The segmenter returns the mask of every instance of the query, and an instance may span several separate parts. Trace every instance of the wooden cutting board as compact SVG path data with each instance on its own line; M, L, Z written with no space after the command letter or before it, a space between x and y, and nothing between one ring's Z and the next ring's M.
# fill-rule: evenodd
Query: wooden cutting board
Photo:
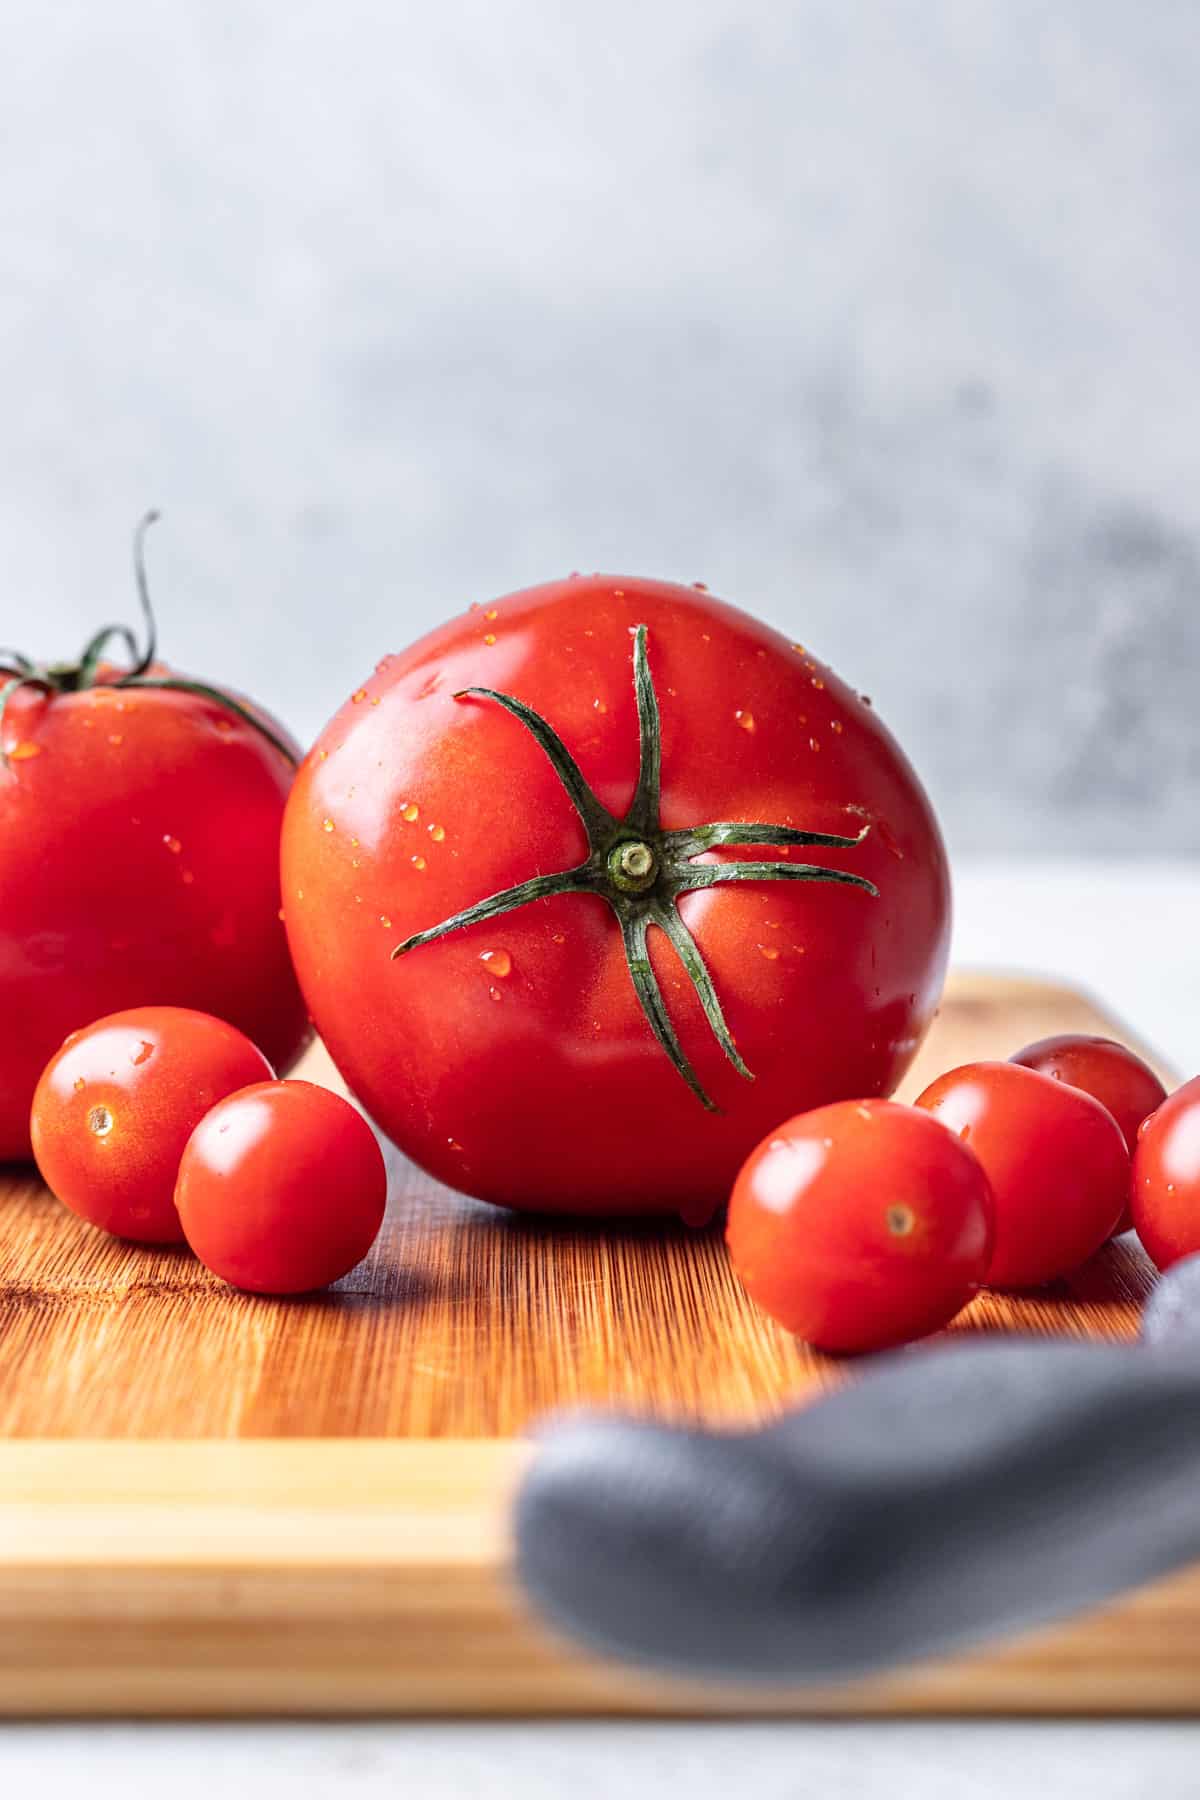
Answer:
M687 1687L606 1665L552 1638L524 1607L510 1576L506 1505L529 1450L520 1434L549 1409L593 1402L721 1423L765 1418L847 1372L789 1339L746 1300L728 1268L719 1234L655 1225L574 1229L509 1215L451 1194L396 1158L388 1220L372 1256L325 1297L280 1302L234 1294L183 1252L142 1251L102 1237L61 1208L27 1170L0 1171L0 1713L737 1711L1200 1711L1200 1570L1095 1615L995 1650L834 1693L748 1693ZM911 1097L936 1071L1065 1029L1123 1034L1078 993L1027 980L959 974L903 1093ZM1153 1272L1131 1239L1109 1247L1073 1279L1032 1298L980 1297L953 1329L1132 1337ZM338 1085L319 1048L300 1073Z

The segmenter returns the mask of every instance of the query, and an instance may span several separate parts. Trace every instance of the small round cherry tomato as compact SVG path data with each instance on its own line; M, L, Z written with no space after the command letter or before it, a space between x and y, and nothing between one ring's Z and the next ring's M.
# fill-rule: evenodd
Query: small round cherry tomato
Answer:
M1131 1190L1133 1219L1139 1238L1159 1269L1165 1270L1188 1254L1200 1251L1200 1076L1177 1088L1144 1123L1135 1149Z
M181 1156L192 1131L212 1104L239 1088L272 1075L267 1059L238 1029L221 1019L189 1009L153 1005L111 1014L70 1035L43 1071L34 1093L30 1129L35 1159L44 1180L58 1199L79 1215L115 1235L147 1243L179 1242L184 1238L173 1197Z
M945 1325L971 1297L986 1274L992 1247L992 1199L980 1162L954 1135L926 1114L890 1101L835 1103L789 1120L755 1149L736 1178L728 1211L727 1240L734 1267L752 1297L779 1322L820 1349L840 1354L875 1351L926 1335Z
M386 1203L386 1172L382 1154L371 1128L351 1104L328 1090L303 1081L258 1083L230 1096L209 1112L193 1133L183 1154L175 1198L186 1239L205 1266L233 1285L256 1293L293 1294L320 1288L348 1273L367 1253L379 1231Z
M1121 1216L1129 1187L1129 1154L1117 1122L1099 1102L1079 1089L1012 1062L976 1062L948 1072L929 1086L916 1101L969 1143L988 1175L995 1202L995 1247L987 1278L988 1286L1019 1289L1041 1285L1074 1270L1107 1240Z
M1166 1089L1150 1067L1135 1053L1113 1039L1070 1033L1045 1038L1031 1044L1009 1058L1011 1062L1031 1068L1090 1094L1112 1114L1122 1132L1132 1156L1140 1126L1166 1097ZM1132 1228L1132 1216L1127 1202L1117 1229L1118 1234Z

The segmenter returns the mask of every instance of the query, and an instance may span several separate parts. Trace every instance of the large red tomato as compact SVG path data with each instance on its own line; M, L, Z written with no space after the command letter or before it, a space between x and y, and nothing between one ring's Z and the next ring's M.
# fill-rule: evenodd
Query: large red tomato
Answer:
M300 770L284 821L283 868L288 937L310 1010L344 1076L381 1127L440 1180L479 1197L521 1208L583 1213L674 1211L699 1222L723 1202L741 1160L769 1129L796 1112L840 1098L889 1094L906 1068L938 1002L948 947L948 879L943 845L927 799L903 754L864 700L799 645L705 593L663 582L595 576L548 584L472 610L381 665L330 723ZM518 893L439 934L447 920L512 886Z
M0 1044L0 1161L30 1155L29 1110L41 1070L69 1032L109 1013L142 1004L171 1005L213 1012L242 1030L276 1067L286 1068L304 1040L308 1025L279 916L278 838L293 771L289 747L265 717L210 689L158 685L183 680L149 661L152 643L133 674L85 655L78 666L45 668L0 652L0 750Z

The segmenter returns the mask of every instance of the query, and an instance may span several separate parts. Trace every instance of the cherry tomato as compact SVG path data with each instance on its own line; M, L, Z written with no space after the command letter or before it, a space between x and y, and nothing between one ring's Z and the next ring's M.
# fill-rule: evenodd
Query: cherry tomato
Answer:
M46 1184L66 1206L92 1223L119 1236L150 1243L178 1242L184 1237L174 1202L174 1190L182 1153L192 1131L213 1104L235 1090L272 1075L264 1055L235 1027L208 1014L171 1007L142 1007L110 1015L71 1035L46 1067L36 1088L31 1115L31 1136L37 1164Z
M1044 1284L1077 1268L1111 1235L1126 1201L1129 1184L1129 1154L1116 1121L1100 1103L1079 1089L1012 1062L978 1062L952 1070L927 1087L916 1101L968 1143L987 1172L995 1202L995 1246L986 1284L996 1288L1025 1288Z
M129 670L82 657L78 665L39 666L0 652L0 860L0 1124L0 1162L30 1155L29 1111L40 1072L68 1032L125 1007L150 1003L201 1009L229 1020L261 1047L276 1069L290 1065L309 1030L279 915L278 840L295 747L265 715L227 693L153 685L187 679L143 658Z
M222 1101L196 1127L183 1154L175 1198L187 1242L207 1267L236 1287L264 1294L293 1294L322 1287L344 1275L366 1255L378 1233L386 1204L386 1173L382 1153L368 1124L346 1099L303 1080L252 1084Z
M1139 1238L1158 1268L1165 1270L1184 1257L1200 1250L1200 1077L1196 1077L1173 1092L1143 1124L1134 1153L1131 1189L1133 1219Z
M1166 1098L1166 1089L1148 1065L1135 1053L1113 1039L1079 1034L1062 1034L1037 1041L1009 1058L1013 1062L1033 1069L1089 1093L1111 1113L1120 1128L1132 1155L1141 1124ZM1127 1203L1117 1227L1117 1234L1131 1228L1133 1220Z
M340 1070L373 1117L413 1158L450 1186L511 1207L590 1214L672 1211L699 1222L721 1205L748 1151L782 1116L841 1097L890 1093L909 1063L939 997L948 945L948 879L943 845L927 799L904 755L867 703L803 647L703 592L653 580L594 576L554 582L472 610L381 665L337 714L300 770L284 823L283 864L288 936L309 1007Z
M993 1203L980 1162L958 1138L926 1113L887 1101L845 1101L793 1118L757 1147L736 1177L729 1209L727 1239L734 1268L755 1300L785 1327L827 1352L854 1353L883 1349L939 1330L967 1303L984 1278L992 1251Z

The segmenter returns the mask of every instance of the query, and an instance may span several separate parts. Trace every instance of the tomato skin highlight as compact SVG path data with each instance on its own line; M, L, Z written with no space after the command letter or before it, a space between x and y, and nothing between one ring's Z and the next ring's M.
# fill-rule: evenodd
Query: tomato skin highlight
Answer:
M192 1010L144 1006L108 1016L73 1034L46 1066L35 1092L29 1129L39 1172L57 1198L81 1217L114 1235L146 1243L180 1243L184 1235L174 1203L174 1190L182 1153L193 1129L212 1105L237 1089L273 1074L263 1054L240 1032L223 1020Z
M1020 1289L1043 1285L1076 1269L1113 1234L1129 1191L1129 1154L1119 1126L1102 1104L1080 1089L1013 1062L978 1062L947 1072L926 1088L916 1101L969 1144L989 1177L995 1204L995 1247L986 1278L988 1287Z
M203 1010L227 1019L260 1047L275 1069L290 1066L310 1031L279 916L278 836L293 769L262 734L215 703L184 692L97 687L48 697L27 687L11 695L4 716L4 744L13 760L0 771L0 1017L21 1022L0 1036L0 1162L30 1156L29 1110L41 1070L69 1032L116 1011L149 1003Z
M675 1212L699 1224L723 1204L740 1163L771 1126L800 1109L850 1095L890 1093L908 1065L938 1003L948 950L949 886L944 848L929 803L903 754L874 713L829 669L771 629L706 594L665 582L599 575L551 583L468 612L382 664L332 720L301 767L285 818L282 857L288 938L309 1009L347 1083L387 1135L442 1182L480 1198L525 1210L596 1215ZM633 627L643 623L662 719L662 827L673 830L719 819L765 821L828 833L871 831L851 853L816 849L795 859L850 870L876 883L879 899L841 887L772 882L687 893L678 906L708 965L734 1041L756 1079L743 1081L722 1055L671 945L651 929L647 953L685 1052L720 1111L706 1115L658 1044L636 999L614 915L597 895L558 895L389 960L400 941L521 880L577 865L588 849L581 823L539 744L496 703L453 696L473 684L517 696L555 727L603 804L622 817L637 786L639 742L631 668ZM777 860L784 852L737 848L706 860Z
M1008 1059L1081 1089L1097 1100L1112 1114L1123 1134L1130 1154L1134 1153L1140 1126L1166 1099L1166 1088L1148 1065L1132 1051L1114 1040L1081 1034L1060 1034L1032 1043ZM1127 1203L1114 1236L1130 1229L1134 1221Z
M985 1173L970 1149L928 1114L891 1101L840 1102L789 1120L754 1150L735 1181L728 1214L727 1239L733 1265L752 1297L781 1324L822 1351L845 1354L879 1351L926 1335L946 1325L974 1295L985 1276L993 1249L993 1202Z
M386 1204L387 1178L382 1152L368 1124L351 1104L335 1093L304 1081L261 1082L234 1093L207 1113L193 1132L182 1157L174 1200L188 1242L203 1263L230 1284L250 1292L281 1295L311 1292L344 1276L367 1254L379 1231Z
M1158 1268L1163 1271L1187 1256L1200 1251L1200 1076L1178 1087L1143 1124L1134 1153L1131 1188L1131 1208L1137 1236Z

